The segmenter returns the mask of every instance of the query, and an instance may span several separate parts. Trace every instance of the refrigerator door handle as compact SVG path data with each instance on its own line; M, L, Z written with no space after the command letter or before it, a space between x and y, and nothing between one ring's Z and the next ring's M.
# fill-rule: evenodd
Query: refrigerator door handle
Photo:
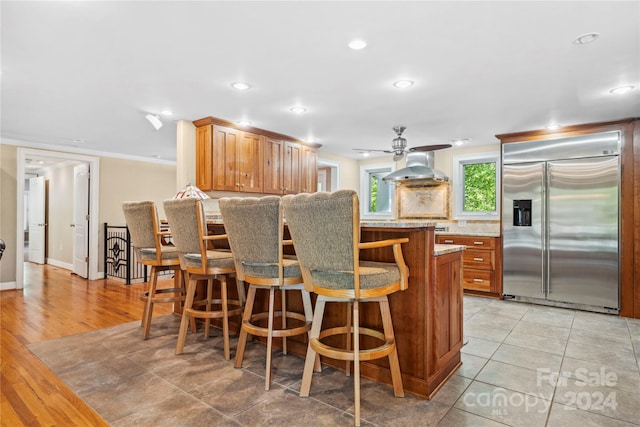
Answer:
M550 277L549 270L550 260L549 239L550 231L548 211L547 207L548 205L548 195L547 184L549 180L549 175L548 164L545 162L543 166L543 172L542 176L543 180L541 200L541 209L542 213L541 218L542 223L541 225L542 247L542 264L543 268L542 287L542 292L545 297L545 299L550 292Z

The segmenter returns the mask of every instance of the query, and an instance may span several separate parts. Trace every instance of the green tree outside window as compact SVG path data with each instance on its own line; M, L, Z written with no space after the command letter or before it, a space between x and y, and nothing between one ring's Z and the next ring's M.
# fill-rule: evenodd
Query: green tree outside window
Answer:
M464 189L463 212L491 212L496 211L496 162L488 162L486 163L474 163L464 165Z

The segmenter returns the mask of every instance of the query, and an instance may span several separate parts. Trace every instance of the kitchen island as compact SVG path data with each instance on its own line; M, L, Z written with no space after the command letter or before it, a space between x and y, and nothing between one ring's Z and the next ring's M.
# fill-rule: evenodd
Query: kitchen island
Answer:
M407 237L410 241L402 246L403 255L409 270L409 289L389 295L390 306L405 391L427 398L432 397L461 364L460 354L463 338L462 250L465 246L453 245L435 245L434 230L435 223L422 221L361 221L361 242ZM377 381L392 384L387 358L372 361L361 362L361 376ZM346 319L346 304L328 303L322 328L343 325ZM361 310L361 327L383 328L377 304L363 304ZM361 250L361 260L393 262L392 247ZM306 336L288 337L287 344L289 352L303 356L306 354ZM303 310L299 295L294 292L287 296L288 309ZM217 235L223 231L220 219L210 217L208 222ZM345 362L322 358L322 362L340 369L345 369ZM266 296L259 293L257 297L265 300L255 305L267 309ZM363 340L363 348L368 346L367 340ZM274 344L279 345L281 341L275 340Z

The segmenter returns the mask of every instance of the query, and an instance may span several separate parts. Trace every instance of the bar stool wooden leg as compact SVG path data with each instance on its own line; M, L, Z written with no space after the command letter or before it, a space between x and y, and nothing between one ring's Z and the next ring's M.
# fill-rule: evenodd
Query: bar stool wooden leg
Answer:
M267 344L266 365L265 386L265 390L269 390L271 383L271 372L272 352L273 332L274 314L275 292L275 288L271 287L269 290L269 314L268 321Z
M394 350L388 355L389 359L391 377L395 396L398 397L404 397L404 394L402 380L397 351L397 348L394 343ZM385 295L384 299L379 302L385 337L387 341L391 340L395 343L394 333L388 300L388 299Z
M207 279L207 290L206 311L209 312L211 311L212 300L213 296L213 279L209 279L208 281ZM209 337L210 327L210 318L206 318L205 321L204 333L204 337L207 338Z
M360 347L359 338L359 303L357 299L352 302L353 306L353 328L354 360L354 409L355 425L360 427L360 358L359 351Z
M256 293L256 287L250 285L244 311L243 313L241 329L237 347L235 360L234 365L235 368L240 368L242 364L248 333L245 327L245 323L250 322L251 317Z
M187 311L192 309L196 289L197 281L189 277L187 288L187 294L183 310L181 322L177 341L176 350L176 354L183 354L189 318Z
M155 266L152 265L150 274L149 283L148 297L146 302L145 307L142 323L143 329L142 338L147 339L150 332L151 321L153 312L153 307L157 284L158 272Z
M220 280L221 284L221 301L223 316L223 330L224 354L225 360L230 360L229 320L228 311L227 288L227 280L226 275L222 275Z
M310 293L306 290L302 290L301 292L305 317L307 322L313 322L313 310ZM320 355L316 353L314 368L314 372L321 372L322 368L321 369ZM307 334L310 340L310 330Z
M352 336L352 332L351 334L352 328L352 303L347 301L346 317L347 317L346 323L346 327L349 332L346 336L346 350L351 350ZM351 361L347 360L346 362L345 370L346 376L350 376Z
M281 289L281 313L282 325L282 329L286 329L286 323L287 325L286 318L286 293L285 289ZM283 354L287 355L287 338L283 336L282 339L282 348Z
M300 390L300 397L308 397L309 395L313 371L318 355L316 351L313 348L311 344L309 344L307 350ZM312 327L309 333L309 341L319 338L326 301L324 297L318 296L313 317Z

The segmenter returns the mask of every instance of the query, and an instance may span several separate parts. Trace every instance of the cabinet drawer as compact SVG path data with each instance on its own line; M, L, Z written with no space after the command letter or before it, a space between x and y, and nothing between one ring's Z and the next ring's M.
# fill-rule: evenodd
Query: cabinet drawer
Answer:
M475 270L469 269L465 269L463 273L463 288L466 289L487 292L491 292L492 285L494 278L494 273L490 271Z
M463 253L463 264L465 269L493 270L495 269L495 251L489 250L467 249Z
M495 249L495 238L491 237L462 236L447 236L441 235L436 237L436 242L440 244L448 244L465 245L469 249L473 248L478 249Z

